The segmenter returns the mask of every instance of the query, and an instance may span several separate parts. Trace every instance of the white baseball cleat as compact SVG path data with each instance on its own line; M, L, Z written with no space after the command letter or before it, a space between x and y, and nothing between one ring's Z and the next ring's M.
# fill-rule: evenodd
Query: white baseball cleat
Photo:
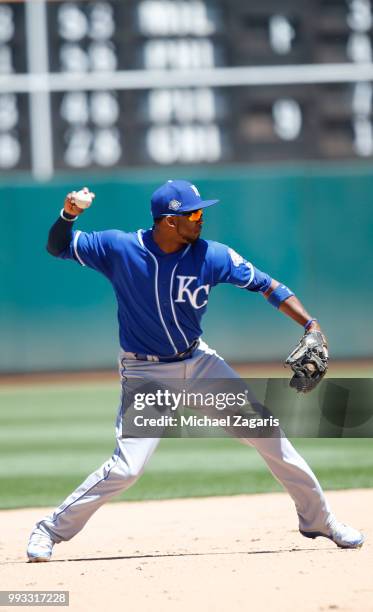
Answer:
M27 551L27 555L30 562L46 562L50 560L52 554L52 550L55 542L51 538L46 532L42 531L39 527L35 527L31 534L28 545Z
M336 520L334 520L329 527L329 533L325 533L314 531L309 531L309 532L300 530L300 533L307 538L315 538L320 536L325 537L333 541L338 547L347 549L360 548L363 544L365 540L364 535L357 530Z

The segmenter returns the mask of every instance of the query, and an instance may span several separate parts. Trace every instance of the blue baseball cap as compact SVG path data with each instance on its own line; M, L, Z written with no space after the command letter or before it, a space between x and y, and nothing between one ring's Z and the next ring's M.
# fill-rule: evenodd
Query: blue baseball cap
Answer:
M154 192L151 199L151 213L154 219L164 216L171 215L182 215L183 213L208 207L218 202L220 200L202 200L198 190L194 184L184 180L169 180Z

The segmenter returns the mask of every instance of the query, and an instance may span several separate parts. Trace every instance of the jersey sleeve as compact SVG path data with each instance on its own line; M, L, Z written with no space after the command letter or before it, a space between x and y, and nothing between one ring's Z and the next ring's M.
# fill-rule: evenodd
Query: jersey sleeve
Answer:
M229 283L254 292L263 292L267 290L271 284L272 279L269 275L255 267L252 263L248 261L231 248L225 245L218 243L214 243L213 253L213 281L214 285L221 283Z
M116 249L120 238L118 230L107 230L100 232L93 232L89 233L78 231L74 231L70 245L58 256L63 259L71 259L77 261L81 266L86 266L102 273L106 276L110 277L114 262Z

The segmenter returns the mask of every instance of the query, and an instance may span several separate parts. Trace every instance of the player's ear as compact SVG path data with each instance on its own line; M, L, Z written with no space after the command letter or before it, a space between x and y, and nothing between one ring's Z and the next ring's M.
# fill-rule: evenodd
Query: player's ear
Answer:
M171 215L165 217L165 222L169 227L174 229L176 226L176 217Z

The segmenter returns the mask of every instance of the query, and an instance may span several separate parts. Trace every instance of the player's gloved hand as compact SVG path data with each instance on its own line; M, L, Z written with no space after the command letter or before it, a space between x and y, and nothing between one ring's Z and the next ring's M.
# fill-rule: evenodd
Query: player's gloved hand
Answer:
M326 339L320 330L314 329L304 334L296 348L290 354L285 361L285 365L289 366L293 369L294 374L290 381L289 386L300 392L306 393L312 391L318 384L324 376L328 367L328 352Z

